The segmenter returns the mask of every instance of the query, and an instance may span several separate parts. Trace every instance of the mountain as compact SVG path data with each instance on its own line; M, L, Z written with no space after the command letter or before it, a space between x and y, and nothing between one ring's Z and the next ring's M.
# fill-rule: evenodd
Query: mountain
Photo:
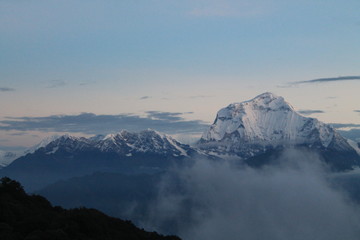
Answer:
M187 145L178 142L169 136L165 135L153 130L147 130L137 133L132 133L124 130L116 134L111 134L104 136L99 135L91 138L77 137L66 135L61 136L37 148L34 152L46 154L52 154L61 151L69 153L73 153L81 151L86 151L93 150L105 153L115 153L120 156L125 157L130 157L134 155L144 154L155 154L175 157L188 156L196 151Z
M33 152L19 158L6 167L0 170L0 176L8 176L24 183L24 187L28 190L35 190L62 179L90 174L94 172L120 172L129 174L148 173L160 172L174 165L181 165L190 163L193 156L201 156L201 153L187 145L178 142L169 136L157 132L153 130L147 130L137 133L131 133L126 131L122 131L117 134L111 134L104 137L98 136L91 138L77 137L66 135L59 137L47 144L39 148Z
M220 158L235 158L252 166L261 166L277 159L286 148L300 148L316 152L333 170L340 171L347 170L360 165L360 156L355 150L356 143L349 142L345 139L330 126L313 118L306 117L296 112L293 107L282 98L271 93L264 93L248 101L231 104L218 112L215 121L203 135L197 145L198 149L180 143L169 136L157 132L153 130L147 130L137 133L125 131L104 136L99 135L91 138L77 137L67 135L53 137L45 140L22 157L18 158L5 168L0 169L0 176L8 176L24 183L25 188L29 191L38 190L57 181L99 172L135 174L146 173L156 173L164 171L173 166L181 166L193 163L194 159L212 156ZM360 154L360 149L356 149Z
M54 207L43 197L39 195L27 195L19 183L8 178L2 178L0 181L0 210L1 208L0 220L1 224L0 239L6 240L25 239L102 239L110 239L146 240L181 240L175 236L164 236L154 232L148 232L138 228L130 222L110 217L94 209L79 208L66 210L60 207Z
M0 169L5 167L10 164L10 163L16 159L29 153L33 153L38 149L45 146L51 142L55 140L61 136L55 135L53 136L51 136L44 139L39 143L37 144L36 145L24 150L10 151L6 151L0 150Z
M51 184L35 193L46 197L52 204L61 206L67 208L73 208L81 206L97 209L111 216L125 219L129 219L137 225L145 221L146 217L154 206L153 205L156 200L162 179L164 178L165 173L143 174L135 174L131 175L119 173L96 172L96 173L64 180Z
M53 135L45 138L37 144L25 150L23 154L24 155L33 153L37 150L46 146L50 143L56 140L62 136L59 135ZM70 135L63 135L64 137Z
M278 154L283 150L290 147L302 148L317 152L330 166L336 170L341 170L350 169L354 166L358 166L360 162L360 158L352 146L338 133L330 126L314 118L306 117L296 112L292 106L284 100L284 98L268 92L260 95L248 101L238 103L234 103L218 111L217 115L214 122L202 136L197 146L208 153L223 156L237 157L243 159L251 165L260 165Z
M14 152L4 151L0 150L0 169L8 165L14 160L18 157L18 156L19 155Z

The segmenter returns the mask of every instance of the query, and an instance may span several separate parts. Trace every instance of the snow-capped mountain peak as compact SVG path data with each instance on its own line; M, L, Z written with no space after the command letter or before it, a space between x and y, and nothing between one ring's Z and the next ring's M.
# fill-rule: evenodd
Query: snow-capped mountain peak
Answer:
M234 103L235 106L244 105L248 105L254 109L259 108L257 109L265 108L268 110L274 110L272 111L281 110L285 110L285 109L289 110L293 110L293 107L288 103L284 100L284 98L273 93L269 92L264 92L266 93L261 94L250 100L239 103Z
M111 153L115 153L121 156L131 157L135 154L146 154L144 153L166 155L177 157L184 156L188 156L189 152L196 152L192 148L187 145L178 142L170 136L160 133L154 130L149 129L136 133L124 130L114 134L109 134L105 136L99 135L90 138L78 137L67 135L53 137L45 139L30 151L27 153L33 153L36 151L40 151L46 154L53 154L60 150L70 153L78 151L97 151Z
M45 138L37 144L30 148L24 151L26 152L23 153L27 154L29 153L33 153L37 150L43 147L44 147L50 143L64 136L58 135L52 135L54 136L50 136ZM68 136L70 135L65 135Z
M342 151L352 151L352 148L331 126L321 122L314 118L309 118L297 113L291 105L282 98L272 93L266 92L250 100L238 103L234 103L218 111L216 118L214 122L203 135L198 145L202 150L217 152L234 154L242 158L246 158L260 154L267 151L267 149L288 146L295 146L300 145L315 148L335 148Z
M188 146L181 144L169 136L158 132L152 129L148 129L138 133L134 133L123 130L116 134L109 134L104 137L103 140L98 142L97 145L102 151L107 151L128 152L128 154L134 152L149 152L158 153L173 152L174 155L179 155L187 156L187 152L183 149L188 147Z

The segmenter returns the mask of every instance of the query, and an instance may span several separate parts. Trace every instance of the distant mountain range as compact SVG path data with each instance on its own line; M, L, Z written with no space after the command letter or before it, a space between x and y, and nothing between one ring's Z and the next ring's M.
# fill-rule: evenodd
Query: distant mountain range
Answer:
M117 134L112 134L105 136L98 136L90 138L76 137L66 135L59 137L45 145L17 159L6 167L0 170L1 175L10 177L23 182L24 187L28 190L36 190L56 181L73 177L86 175L95 172L114 172L131 174L160 172L172 166L180 166L186 164L190 164L193 158L207 157L197 150L187 145L178 142L169 136L157 132L153 130L146 130L138 133L131 133L126 131L122 131Z
M296 112L293 107L282 98L271 93L264 93L251 100L232 104L218 111L214 122L203 135L195 147L180 143L171 137L153 130L147 130L137 133L122 131L120 133L88 138L67 135L48 138L32 149L30 149L6 167L0 170L0 176L8 176L22 182L26 189L30 191L37 190L57 181L99 172L121 173L125 174L160 173L174 166L182 166L190 164L198 158L219 159L235 159L253 166L260 166L271 163L271 160L280 155L282 151L288 148L299 148L317 152L322 159L335 171L347 170L360 165L359 149L356 143L351 144L330 126L313 118L306 117Z
M112 216L130 219L138 226L148 222L161 187L164 181L173 181L171 191L180 192L182 183L176 177L169 179L165 177L174 173L173 169L191 166L199 159L211 161L226 161L258 167L269 164L273 164L286 149L293 148L314 152L334 171L344 171L360 166L360 150L357 143L344 138L330 126L315 119L304 116L295 111L293 107L282 98L271 93L264 93L248 101L232 104L218 111L214 122L204 133L195 146L183 144L169 136L153 130L147 130L136 133L122 131L116 134L98 135L90 138L76 137L70 135L56 136L45 139L36 146L26 151L14 161L0 170L0 177L7 176L22 183L26 191L40 194L46 197L54 204L69 208L84 206L98 209ZM341 185L354 199L359 200L358 178L349 178L346 174L341 178L334 178L334 182ZM161 225L158 231L170 234L178 233L177 220L170 218ZM184 200L184 213L197 206ZM10 159L16 157L10 154L2 153ZM191 221L185 220L189 227L193 225Z

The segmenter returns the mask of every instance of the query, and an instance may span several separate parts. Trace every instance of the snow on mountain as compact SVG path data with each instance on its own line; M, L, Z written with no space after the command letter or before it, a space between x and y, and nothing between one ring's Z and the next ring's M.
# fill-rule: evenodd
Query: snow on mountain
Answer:
M213 124L205 131L197 145L199 150L178 142L171 137L152 130L147 130L136 133L130 132L124 130L116 134L98 135L90 138L78 137L67 135L49 137L25 152L43 157L49 155L57 154L56 158L61 159L71 157L77 158L81 153L84 158L88 158L86 154L95 154L100 158L114 154L119 157L127 159L148 159L157 156L168 158L181 158L196 155L202 157L216 156L213 158L232 156L247 159L261 155L273 150L280 150L289 147L304 147L319 151L328 162L336 162L337 167L345 170L354 165L359 165L360 161L359 155L360 149L354 150L354 144L350 144L329 125L321 122L314 118L306 117L296 112L293 107L280 96L267 92L245 102L231 104L219 111Z
M10 152L0 151L0 169L8 165L16 159L29 154L39 153L49 155L53 154L59 151L70 153L89 151L98 151L106 153L116 153L121 156L131 157L137 154L144 154L148 153L153 154L165 155L173 157L188 157L189 154L196 153L201 155L201 153L187 145L180 143L171 137L153 130L147 130L136 133L132 133L124 130L116 134L102 135L98 135L88 138L72 136L68 134L62 135L56 135L45 138L41 142L26 150L21 152Z
M52 136L51 136L44 138L41 142L37 144L32 147L31 147L24 151L24 155L28 154L29 153L33 153L40 148L44 147L50 143L51 142L52 142L61 137L60 135L54 135Z
M33 152L18 158L6 167L0 170L2 175L11 177L25 183L27 189L38 189L46 185L57 181L63 179L91 174L95 172L113 172L130 174L147 173L157 173L174 166L182 166L194 163L192 157L207 157L201 153L187 145L181 144L169 136L157 132L152 130L146 130L138 133L134 133L123 131L116 134L110 134L106 136L99 136L88 138L65 135L57 138L46 145L39 148Z
M84 151L89 150L94 148L94 142L97 141L92 138L78 137L77 137L66 134L58 137L53 141L50 142L46 145L37 149L34 153L42 152L49 155L55 153L59 150L66 152Z
M248 101L238 103L234 103L218 111L215 121L202 136L198 144L198 147L210 153L237 155L242 158L247 158L261 154L270 149L275 149L279 147L296 146L304 146L316 149L331 149L335 151L354 151L347 141L330 126L313 118L306 117L296 112L292 106L288 103L283 98L272 93L266 92Z
M18 157L18 154L14 152L12 152L4 151L0 150L0 169L8 165L9 164Z
M136 153L140 153L142 154L147 153L165 155L171 155L176 157L181 156L188 156L189 151L195 151L187 145L179 143L171 137L153 130L145 130L138 133L133 133L124 130L116 134L109 134L105 136L99 135L91 138L75 137L68 135L60 136L45 144L46 140L38 145L42 147L37 147L38 151L44 152L47 154L52 154L59 150L69 152L89 150L97 150L101 152L114 152L120 155L129 157Z
M30 153L30 154L33 153L40 148L44 147L50 143L50 142L54 141L60 137L59 135L53 135L55 136L51 136L44 139L39 143L23 151L14 151L10 152L8 151L4 151L0 150L0 168L2 168L10 164L11 162L20 157Z
M360 154L360 143L354 141L350 139L347 139L347 141L349 144L349 145L353 147L358 154L359 156Z

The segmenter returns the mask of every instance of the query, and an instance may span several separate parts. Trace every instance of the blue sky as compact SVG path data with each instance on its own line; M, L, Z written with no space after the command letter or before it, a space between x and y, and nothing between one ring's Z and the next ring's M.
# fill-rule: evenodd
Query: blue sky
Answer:
M194 0L190 1L160 0L135 1L95 0L0 0L0 128L0 146L30 146L46 135L56 133L58 128L8 128L9 120L30 121L27 117L50 119L54 116L73 117L78 119L79 129L85 113L101 116L133 116L148 119L133 127L121 122L113 130L119 130L123 127L144 129L152 126L151 120L158 119L148 112L181 113L180 119L165 119L172 123L176 121L198 123L200 127L214 119L216 111L232 102L244 101L266 91L271 91L286 98L296 109L304 111L328 123L360 124L359 104L360 44L360 0L296 1L274 0ZM170 125L182 132L193 132L194 125ZM74 128L62 130L83 134ZM336 80L311 82L313 79L330 79ZM346 76L354 76L354 80L347 80ZM175 133L166 128L164 132Z

